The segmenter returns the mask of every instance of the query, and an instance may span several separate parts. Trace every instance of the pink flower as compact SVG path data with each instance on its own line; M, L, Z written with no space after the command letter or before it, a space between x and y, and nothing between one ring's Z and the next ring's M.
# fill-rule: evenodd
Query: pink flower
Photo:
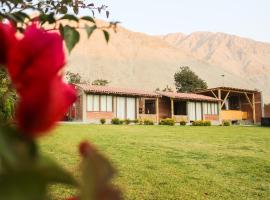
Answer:
M49 33L35 25L31 25L25 31L22 39L18 39L10 45L11 47L7 59L7 67L12 81L19 95L19 102L16 114L16 118L19 128L23 131L25 135L31 138L42 135L53 127L63 116L69 107L76 99L75 89L71 86L63 82L62 77L60 73L65 64L65 57L63 45L63 41L60 35L56 33Z

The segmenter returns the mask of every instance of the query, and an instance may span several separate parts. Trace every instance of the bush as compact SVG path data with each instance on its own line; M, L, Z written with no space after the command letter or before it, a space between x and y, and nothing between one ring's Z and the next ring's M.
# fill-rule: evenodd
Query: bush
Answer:
M125 122L125 120L120 120L120 125L124 124Z
M143 123L145 124L143 125L154 125L154 122L152 120L146 119L145 119Z
M175 120L170 118L165 118L167 119L162 119L159 124L159 125L163 125L174 126L175 124Z
M211 121L199 120L198 121L194 121L192 122L192 126L211 126Z
M134 125L135 124L138 124L140 122L138 121L140 120L137 119L133 120Z
M100 118L100 123L103 124L107 123L106 122L106 119L102 118L101 120Z
M185 121L180 121L180 125L182 126L186 126L187 122Z
M128 125L132 122L131 121L130 119L126 119L125 121L124 119L124 123L127 125Z
M120 119L118 118L114 118L111 120L111 124L117 125L121 124Z
M143 125L144 123L144 121L140 118L138 121L139 126L140 125Z
M228 121L223 121L222 125L225 126L230 126L232 124Z

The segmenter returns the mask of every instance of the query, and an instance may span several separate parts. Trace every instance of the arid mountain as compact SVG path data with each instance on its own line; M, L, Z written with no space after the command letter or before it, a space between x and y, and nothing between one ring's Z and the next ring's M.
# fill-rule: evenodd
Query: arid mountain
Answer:
M89 40L83 31L80 43L75 48L69 57L69 70L80 73L84 80L91 81L102 78L111 81L111 85L116 86L141 88L153 90L157 88L163 88L167 85L174 87L173 74L182 66L188 66L207 82L210 87L220 86L224 85L228 86L263 90L265 99L270 103L270 44L263 43L221 33L194 33L190 35L185 35L180 33L163 36L152 36L127 30L119 26L117 34L111 32L111 38L109 44L107 45L101 32L96 31ZM220 75L225 75L224 79Z

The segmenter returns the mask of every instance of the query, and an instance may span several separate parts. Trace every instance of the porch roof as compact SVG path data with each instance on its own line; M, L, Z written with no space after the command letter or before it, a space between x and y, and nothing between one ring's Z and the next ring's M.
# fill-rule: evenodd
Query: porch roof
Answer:
M212 88L201 90L196 91L196 93L201 93L213 91L218 90L228 91L244 93L244 92L249 93L257 93L260 91L256 90L247 89L239 88L230 87L226 87L222 86L224 87L218 87Z
M168 92L158 92L160 95L171 98L175 99L184 100L207 101L214 102L218 102L222 100L219 99L203 95L191 93L184 93Z
M161 95L154 92L137 89L126 88L122 88L105 86L99 86L88 84L75 84L76 87L78 87L84 91L84 92L89 93L107 94L122 95L128 96L145 97L160 97Z

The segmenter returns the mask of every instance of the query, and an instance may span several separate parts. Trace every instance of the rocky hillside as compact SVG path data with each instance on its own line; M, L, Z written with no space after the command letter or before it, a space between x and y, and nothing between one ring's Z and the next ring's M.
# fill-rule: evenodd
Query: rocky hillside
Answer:
M80 73L84 80L91 81L101 78L111 81L111 85L116 86L141 88L153 90L157 88L164 88L166 85L173 86L173 76L180 66L189 66L193 70L201 77L207 81L209 87L214 87L223 85L228 86L263 90L265 99L270 103L270 44L255 41L221 33L213 33L201 32L185 35L180 33L163 36L152 36L127 30L119 26L117 34L112 32L110 43L107 45L101 32L95 32L91 38L87 39L83 31L81 40L69 57L69 70ZM224 79L220 76L224 74Z

